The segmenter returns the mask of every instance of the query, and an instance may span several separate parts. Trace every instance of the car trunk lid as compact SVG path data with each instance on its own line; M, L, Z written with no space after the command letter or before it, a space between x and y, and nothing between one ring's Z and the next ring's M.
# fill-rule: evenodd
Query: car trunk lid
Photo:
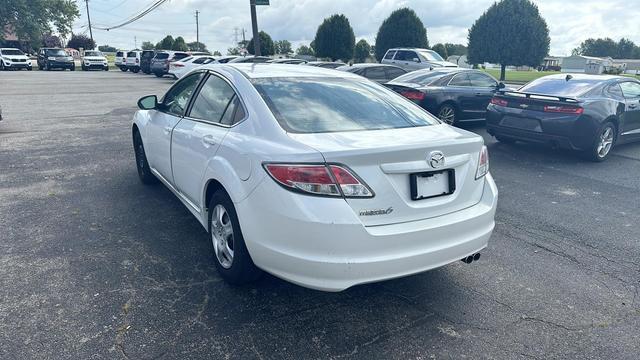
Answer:
M344 164L362 179L375 193L374 198L347 198L346 200L365 226L383 225L413 221L440 216L472 206L480 201L484 182L475 178L479 154L483 143L482 138L466 131L444 125L427 126L395 129L326 133L296 134L290 133L292 138L321 152L327 163ZM422 174L415 176L419 194L432 195L453 190L451 194L436 196L418 200L412 194L412 174ZM434 168L430 163L431 154L441 152L445 158L443 167ZM448 178L451 169L452 178Z

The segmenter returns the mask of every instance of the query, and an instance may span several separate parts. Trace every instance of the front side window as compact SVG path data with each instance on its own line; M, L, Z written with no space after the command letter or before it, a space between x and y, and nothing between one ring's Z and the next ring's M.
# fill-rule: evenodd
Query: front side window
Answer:
M163 100L163 110L177 116L183 116L192 94L203 76L203 72L197 72L199 73L192 74L181 80L168 91Z
M396 56L396 60L405 61L414 61L414 59L418 59L417 55L415 52L411 51L399 50Z
M282 128L289 132L300 133L313 133L403 128L433 125L439 122L416 105L391 91L372 83L340 78L313 78L275 78L253 79L253 84L267 104Z
M462 86L466 87L471 86L469 78L469 75L466 73L461 73L456 75L450 80L450 81L448 85L451 86Z
M497 83L494 79L487 75L479 73L470 73L469 75L469 79L472 87L496 87Z
M624 82L620 84L621 88L625 98L636 98L640 97L640 84L633 82Z
M195 100L190 112L189 117L208 121L216 123L224 123L229 126L233 120L233 109L228 118L223 121L223 117L232 103L232 100L236 97L233 88L227 82L220 78L212 75L206 80Z

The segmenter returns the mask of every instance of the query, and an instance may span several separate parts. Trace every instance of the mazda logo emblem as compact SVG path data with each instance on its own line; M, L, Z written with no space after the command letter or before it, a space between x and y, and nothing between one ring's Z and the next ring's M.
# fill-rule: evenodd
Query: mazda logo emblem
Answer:
M429 154L428 161L429 163L432 168L440 168L444 166L445 164L445 158L444 154L440 151L434 151Z

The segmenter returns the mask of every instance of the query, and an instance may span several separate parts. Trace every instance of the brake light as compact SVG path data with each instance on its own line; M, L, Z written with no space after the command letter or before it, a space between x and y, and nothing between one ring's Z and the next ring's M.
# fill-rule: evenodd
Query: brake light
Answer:
M183 67L186 65L179 63L172 63L171 66L176 67Z
M408 91L404 91L400 92L401 95L410 100L417 101L421 101L425 98L426 94L423 92L415 90L406 90Z
M508 101L499 98L493 97L491 100L491 104L504 107L508 106Z
M544 108L544 112L562 113L569 114L581 114L584 112L584 108L580 107L568 106L545 106Z
M369 187L361 181L347 168L339 165L320 165L298 164L265 164L264 167L271 177L278 183L287 189L293 191L316 195L336 197L373 197L373 194Z
M489 163L488 150L486 146L483 146L481 151L479 157L478 165L475 179L477 180L485 176L489 171Z

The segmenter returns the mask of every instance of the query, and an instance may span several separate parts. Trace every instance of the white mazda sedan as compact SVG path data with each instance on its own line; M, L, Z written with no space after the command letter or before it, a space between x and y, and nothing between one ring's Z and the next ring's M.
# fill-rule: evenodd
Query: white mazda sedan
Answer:
M153 95L140 99L132 130L138 174L144 184L161 182L171 190L208 231L213 244L215 267L226 281L236 284L254 280L264 271L296 284L325 291L340 291L355 285L415 274L460 260L471 263L487 245L493 229L498 190L488 170L488 155L481 136L441 123L418 106L392 91L354 74L308 66L265 64L216 64L201 66L176 82L160 101Z

